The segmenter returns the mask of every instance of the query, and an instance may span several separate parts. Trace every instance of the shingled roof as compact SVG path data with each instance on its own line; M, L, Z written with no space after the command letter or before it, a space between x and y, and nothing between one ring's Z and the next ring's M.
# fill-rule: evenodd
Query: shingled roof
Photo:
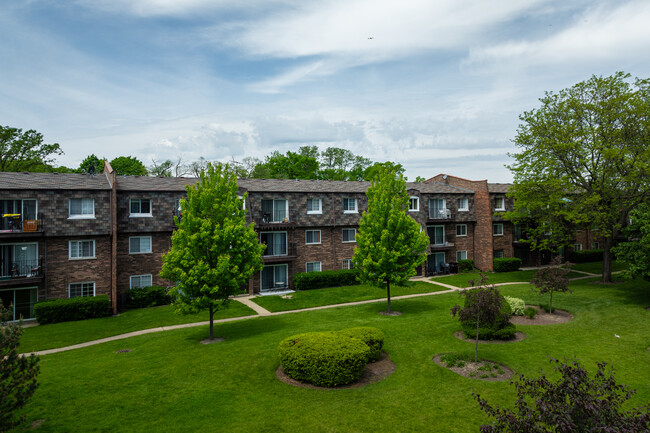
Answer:
M149 191L153 192L160 191L185 191L185 185L197 183L196 182L200 179L192 177L185 178L181 177L160 177L138 176L122 176L118 175L116 178L117 188L118 191Z
M253 192L292 192L335 193L365 193L372 183L365 181L346 181L312 180L274 179L238 179L238 185L243 189ZM423 183L407 182L406 186L408 190L416 190L422 193L469 193L474 191L437 182L429 183Z
M488 189L490 193L507 193L511 184L505 183L488 183Z
M110 185L105 175L100 173L95 175L76 173L45 173L23 172L0 172L0 189L9 190L111 190Z

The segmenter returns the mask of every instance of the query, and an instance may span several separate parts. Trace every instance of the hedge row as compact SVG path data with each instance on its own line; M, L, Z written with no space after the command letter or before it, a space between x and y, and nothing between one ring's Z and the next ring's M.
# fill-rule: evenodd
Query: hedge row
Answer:
M597 262L603 260L604 249L595 249L593 250L573 251L567 252L567 258L570 262L574 263L578 263Z
M347 270L329 271L301 273L295 274L293 278L294 286L295 290L304 290L354 285L360 284L357 278L360 270L356 269Z
M45 324L79 320L109 316L111 314L110 307L110 301L108 295L101 295L92 297L79 297L67 299L58 299L39 302L34 305L34 313L37 321L41 324Z
M466 259L464 260L459 260L458 263L458 270L460 273L465 272L469 272L473 270L475 266L475 260Z
M517 271L521 266L522 260L518 258L497 258L493 260L493 268L494 272L506 272Z
M148 287L134 288L127 291L127 308L144 308L162 305L167 305L171 303L171 299L168 293L168 289L160 286L152 286Z

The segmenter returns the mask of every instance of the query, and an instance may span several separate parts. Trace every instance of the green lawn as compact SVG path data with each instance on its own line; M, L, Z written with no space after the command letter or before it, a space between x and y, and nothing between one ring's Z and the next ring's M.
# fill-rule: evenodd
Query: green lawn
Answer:
M45 420L36 431L133 432L149 431L172 432L299 432L423 432L478 432L478 425L487 421L471 394L475 391L492 403L511 405L516 393L507 382L483 382L454 374L432 362L433 355L446 352L471 352L474 345L452 337L459 324L449 313L450 307L461 299L454 293L394 301L394 308L404 313L397 318L378 315L386 306L380 303L250 319L216 325L215 333L228 339L223 343L203 345L198 342L209 334L207 326L157 333L41 357L40 387L26 410L28 423L16 431L30 431L31 422ZM549 357L578 357L593 373L596 360L614 364L618 381L638 390L632 402L635 406L650 401L650 337L647 325L650 318L650 283L638 281L612 285L600 285L581 280L572 284L573 294L555 294L553 304L576 315L570 324L519 327L527 336L523 342L479 346L479 357L507 364L519 374L538 376L541 370L550 371ZM379 327L386 335L385 349L396 364L396 372L380 382L362 388L343 390L314 390L291 387L277 380L274 373L279 364L277 345L282 339L299 332L332 330L361 325ZM528 303L543 303L548 299L532 292L527 284L502 287L502 293L523 298ZM121 349L131 349L130 353L115 353Z
M386 298L386 290L371 286L363 285L357 285L353 286L347 286L330 288L299 291L292 293L290 298L283 298L280 296L266 296L254 298L253 302L272 312L285 311L328 305L338 304L357 301ZM426 293L447 290L446 288L423 282L415 282L410 286L406 287L396 286L391 286L391 297L419 293Z
M508 282L524 282L529 281L532 279L536 272L535 270L527 270L525 271L520 271L497 273L485 273L488 279L488 283L493 284ZM469 281L479 281L479 272L475 271L471 272L434 277L430 280L433 282L438 282L453 285L457 287L470 287Z
M139 330L179 324L198 322L210 320L207 311L198 314L184 315L177 315L170 306L150 308L136 309L124 312L117 316L79 321L58 323L25 328L20 347L21 352L29 352L67 346L84 342ZM214 318L219 319L257 314L239 302L233 301L228 309L216 312Z
M597 274L602 274L602 265L603 267L602 260L598 262L582 263L573 264L572 269ZM622 262L618 261L614 261L612 265L612 271L614 272L623 270L627 267Z

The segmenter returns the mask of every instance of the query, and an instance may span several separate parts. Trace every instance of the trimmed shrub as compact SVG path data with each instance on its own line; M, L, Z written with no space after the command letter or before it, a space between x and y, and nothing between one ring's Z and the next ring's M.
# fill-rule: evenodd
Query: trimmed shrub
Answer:
M285 373L294 379L304 382L308 382L318 386L332 387L347 384L359 379L362 375L370 353L370 348L360 340L348 337L338 332L314 332L295 335L282 341L279 346L281 364Z
M356 285L360 284L357 278L360 271L356 269L344 270L301 273L295 274L293 278L294 286L295 290L304 290L344 286Z
M127 307L132 308L144 308L162 305L167 305L171 303L171 300L168 294L168 289L160 286L152 286L148 287L133 288L127 291Z
M532 320L536 315L537 314L537 310L531 307L526 307L523 313L527 318Z
M512 314L516 316L520 316L524 314L525 304L525 303L522 299L518 298L511 297L505 296L504 298L508 303L510 306L512 310Z
M473 270L475 266L475 260L466 259L458 261L458 271L461 273L465 272L469 272Z
M384 340L384 333L379 329L372 327L353 327L355 328L350 328L339 331L340 334L353 338L359 339L363 342L370 348L370 352L368 362L376 362L380 358Z
M505 340L513 338L516 331L516 326L508 321L512 315L512 309L507 301L500 295L502 300L501 304L501 308L499 312L492 322L484 321L479 322L479 339L484 340ZM472 320L470 321L461 321L461 325L465 338L475 339L476 335L476 321ZM472 304L473 300L472 291L469 291L465 298L465 309Z
M110 308L110 301L107 295L101 295L92 297L81 297L66 299L60 299L37 302L34 306L34 313L37 321L41 324L45 324L80 320L103 317L111 315Z
M497 258L493 260L493 266L494 272L507 272L516 271L520 268L522 263L521 259L517 258Z
M579 263L596 262L603 260L604 249L595 249L593 250L571 251L567 253L567 260L573 263Z

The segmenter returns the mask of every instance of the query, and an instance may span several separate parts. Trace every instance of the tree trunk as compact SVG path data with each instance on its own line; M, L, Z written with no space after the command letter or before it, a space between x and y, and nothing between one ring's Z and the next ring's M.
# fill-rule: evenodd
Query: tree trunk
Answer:
M390 291L390 280L387 280L387 312L389 313L391 312L391 308Z
M476 335L475 348L475 362L478 362L478 349L479 331L479 318L477 317Z
M602 283L612 283L612 258L611 249L614 243L614 233L605 239L603 259L603 264Z
M552 303L552 301L553 291L550 291L550 295L549 310L549 314L553 314Z
M211 304L209 308L209 312L210 328L210 338L211 340L214 339L213 324L213 318L214 314L213 305Z

